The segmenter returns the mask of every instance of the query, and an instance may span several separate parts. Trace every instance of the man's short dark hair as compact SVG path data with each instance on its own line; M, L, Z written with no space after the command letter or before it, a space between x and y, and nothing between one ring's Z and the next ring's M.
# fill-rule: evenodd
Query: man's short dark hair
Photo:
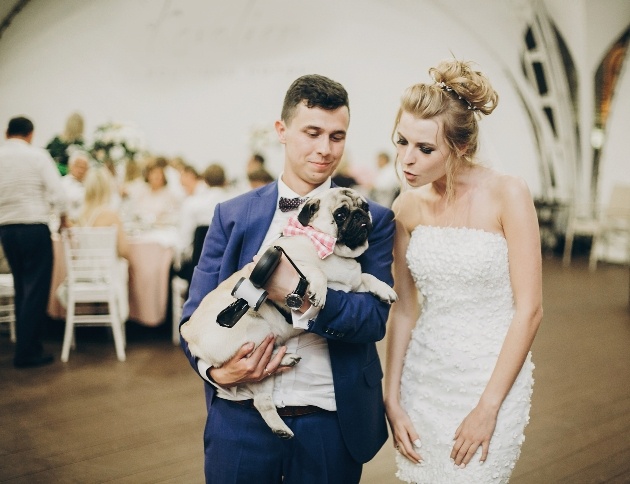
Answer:
M300 103L304 102L309 109L315 107L332 111L344 106L349 107L349 103L348 94L345 88L339 83L321 75L312 74L303 76L295 80L289 88L285 96L281 115L281 119L288 125L295 114L296 108Z
M25 137L29 135L33 132L34 128L33 124L28 118L24 117L14 117L9 121L6 133L7 136L18 136Z

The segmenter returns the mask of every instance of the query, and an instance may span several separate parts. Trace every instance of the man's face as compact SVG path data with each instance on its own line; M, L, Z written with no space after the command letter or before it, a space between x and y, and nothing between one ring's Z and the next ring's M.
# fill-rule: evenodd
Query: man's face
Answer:
M81 182L85 179L89 166L88 161L83 158L77 158L69 169L71 175L76 179Z
M283 176L284 183L297 193L303 195L314 189L326 181L332 174L340 162L344 151L346 135L349 124L349 113L348 108L344 106L332 111L322 109L317 107L309 108L303 103L297 106L295 115L288 125L281 121L277 121L275 126L281 143L285 145L285 162Z

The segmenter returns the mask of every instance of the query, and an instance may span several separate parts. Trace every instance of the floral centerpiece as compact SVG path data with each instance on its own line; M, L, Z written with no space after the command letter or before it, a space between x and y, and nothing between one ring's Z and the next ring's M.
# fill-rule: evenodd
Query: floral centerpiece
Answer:
M110 122L97 127L94 134L94 140L90 152L93 158L99 162L103 163L116 165L124 161L133 160L138 153L143 149L143 138L140 132L134 125L127 123L118 123Z

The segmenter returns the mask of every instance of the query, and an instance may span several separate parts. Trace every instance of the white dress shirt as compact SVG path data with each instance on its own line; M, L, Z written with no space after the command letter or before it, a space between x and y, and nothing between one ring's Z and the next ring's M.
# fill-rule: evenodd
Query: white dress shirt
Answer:
M222 187L210 187L204 182L198 182L193 194L187 197L183 200L179 216L178 233L178 251L182 261L191 259L193 251L194 234L197 227L200 226L210 225L217 204L227 199L232 194Z
M304 332L286 342L287 352L301 355L301 361L290 371L275 374L273 397L274 403L277 407L313 405L329 411L336 411L336 406L331 363L326 339L314 333ZM207 378L206 370L211 366L199 359L198 368L202 376L216 387L218 397L230 400L241 400L250 399L254 396L243 384L226 389L215 384ZM277 208L259 252L260 254L280 236L284 227L290 217L298 212L282 212ZM303 314L292 310L294 327L308 329L308 321L315 318L319 312L318 308L312 307ZM278 197L294 198L300 196L283 183L281 174L278 181ZM330 188L331 184L329 180L302 198L308 198Z
M67 202L61 183L61 177L53 160L47 151L32 146L24 140L16 138L9 138L0 148L0 225L49 223L51 212L58 215L66 214Z

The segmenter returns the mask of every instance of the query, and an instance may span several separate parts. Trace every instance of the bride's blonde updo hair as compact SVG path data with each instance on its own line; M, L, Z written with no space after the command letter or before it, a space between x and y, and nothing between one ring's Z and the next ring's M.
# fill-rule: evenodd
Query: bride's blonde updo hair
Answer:
M446 164L447 176L447 197L451 198L453 194L453 177L459 166L473 164L478 148L478 118L491 113L497 106L499 97L486 76L472 68L472 62L453 59L444 61L429 69L429 73L435 82L431 84L420 83L411 86L404 91L394 125L394 138L402 113L407 112L418 118L425 119L440 117L444 127L444 137L449 150Z

